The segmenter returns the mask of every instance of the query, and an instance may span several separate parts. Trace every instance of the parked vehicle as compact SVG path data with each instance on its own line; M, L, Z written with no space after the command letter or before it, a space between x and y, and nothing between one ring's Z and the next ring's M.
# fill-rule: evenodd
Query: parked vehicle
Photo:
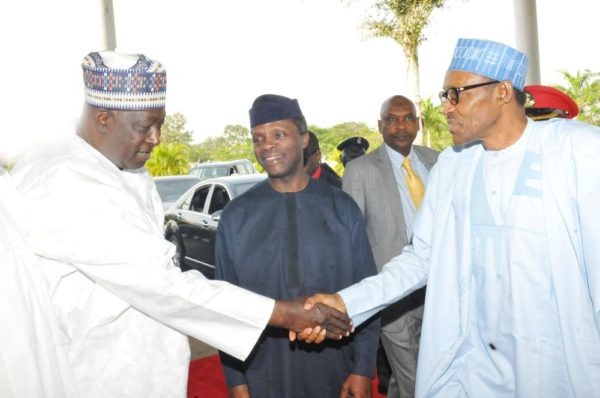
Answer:
M202 180L194 176L186 175L179 175L177 176L166 176L154 177L159 196L163 204L164 209L167 210L171 204L177 200L181 195L194 185Z
M256 171L252 162L246 159L239 159L237 160L202 163L192 168L189 173L203 180L206 179L233 175L256 174Z
M239 196L258 183L266 179L266 174L252 174L248 175L229 176L205 180L197 184L178 199L168 210L165 215L165 238L173 243L176 247L175 263L184 271L191 269L197 269L210 279L214 278L215 264L215 244L216 232L221 213L227 204L233 199Z

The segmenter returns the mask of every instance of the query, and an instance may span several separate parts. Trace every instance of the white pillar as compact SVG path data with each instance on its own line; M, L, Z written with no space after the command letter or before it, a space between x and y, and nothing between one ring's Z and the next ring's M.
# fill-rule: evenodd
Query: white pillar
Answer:
M116 50L116 36L114 18L113 0L98 0L98 4L100 19L100 28L101 32L100 43L101 47L99 50Z
M539 48L538 39L537 17L536 6L536 0L513 0L514 7L516 48L528 55L529 60L526 80L526 84L540 84Z

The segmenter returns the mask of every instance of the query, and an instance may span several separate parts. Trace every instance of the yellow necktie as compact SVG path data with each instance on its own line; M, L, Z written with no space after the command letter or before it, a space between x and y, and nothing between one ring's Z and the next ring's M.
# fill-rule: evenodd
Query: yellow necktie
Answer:
M402 164L402 168L406 171L406 182L409 193L414 204L416 209L418 209L420 205L424 195L425 189L424 185L422 181L412 168L410 160L406 157L405 157Z

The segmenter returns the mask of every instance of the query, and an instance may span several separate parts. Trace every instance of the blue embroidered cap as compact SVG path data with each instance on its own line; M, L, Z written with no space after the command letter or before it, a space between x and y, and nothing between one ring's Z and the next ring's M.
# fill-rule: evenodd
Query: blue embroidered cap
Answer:
M279 120L300 118L304 117L296 99L291 99L284 96L269 94L258 96L254 101L252 107L249 111L251 128L263 124Z
M451 63L448 70L458 70L465 71L481 75L499 81L511 81L514 87L520 90L523 90L527 71L528 57L523 53L504 44L487 40L475 39L468 39L460 38L457 43Z
M85 102L92 106L110 109L129 110L139 110L164 108L166 104L166 72L164 68L159 62L149 59L143 55L133 55L121 54L110 51L104 52L92 52L83 59L82 64L85 92Z

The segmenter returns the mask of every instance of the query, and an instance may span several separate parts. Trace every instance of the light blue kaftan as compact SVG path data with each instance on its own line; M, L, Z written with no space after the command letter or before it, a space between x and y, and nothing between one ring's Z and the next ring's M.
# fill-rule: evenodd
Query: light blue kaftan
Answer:
M428 285L417 373L416 397L600 397L600 128L568 120L555 120L546 122L529 122L522 137L522 152L504 163L508 171L500 178L509 184L500 184L487 173L485 157L491 155L478 143L461 148L451 148L443 152L431 173L426 196L413 225L413 244L385 265L380 273L339 292L356 325L375 312L424 285ZM494 197L493 186L510 187L499 200Z
M471 190L470 221L471 225L472 299L472 308L468 334L460 351L465 357L463 368L457 371L458 378L468 396L511 397L539 397L558 396L567 398L573 396L569 385L559 322L549 268L542 200L539 145L528 145L529 134L524 134L516 145L506 150L515 152L507 156L513 159L518 158L521 162L514 175L511 168L501 176L508 184L487 184L494 186L514 186L508 194L508 202L499 200L500 209L491 209L488 198L502 194L486 186L484 165L489 153L484 153L478 162ZM501 156L494 161L502 163L504 155L492 152L491 156ZM524 376L538 374L533 379Z

